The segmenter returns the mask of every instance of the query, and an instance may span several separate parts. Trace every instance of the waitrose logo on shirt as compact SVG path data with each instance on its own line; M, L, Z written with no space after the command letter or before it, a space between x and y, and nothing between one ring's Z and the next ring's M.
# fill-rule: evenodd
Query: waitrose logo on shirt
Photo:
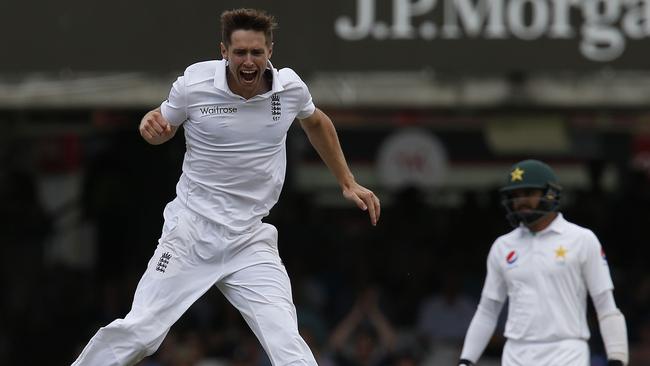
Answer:
M199 109L201 113L202 116L221 115L232 114L236 114L238 110L237 107L232 107L222 106L212 105L214 106L210 106L200 107Z

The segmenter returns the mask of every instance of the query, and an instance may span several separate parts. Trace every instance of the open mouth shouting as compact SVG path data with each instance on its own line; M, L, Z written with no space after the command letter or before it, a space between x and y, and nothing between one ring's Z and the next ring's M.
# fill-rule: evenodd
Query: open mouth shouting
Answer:
M240 78L244 83L248 84L252 84L256 81L258 73L259 73L258 70L240 70L239 72Z

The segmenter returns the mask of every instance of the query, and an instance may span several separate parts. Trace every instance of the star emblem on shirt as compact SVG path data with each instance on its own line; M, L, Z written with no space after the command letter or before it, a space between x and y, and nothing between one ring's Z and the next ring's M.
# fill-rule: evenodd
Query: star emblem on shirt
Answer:
M520 181L524 180L523 179L523 177L524 171L518 167L517 167L510 173L511 177L511 182Z
M562 246L560 246L556 249L555 250L555 258L561 260L567 259L566 258L567 249Z

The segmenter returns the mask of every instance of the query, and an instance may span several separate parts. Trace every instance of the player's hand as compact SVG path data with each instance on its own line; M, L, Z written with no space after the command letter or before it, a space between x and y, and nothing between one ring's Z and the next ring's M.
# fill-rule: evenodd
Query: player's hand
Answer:
M362 186L355 182L354 182L348 187L343 187L343 193L344 197L349 200L354 202L359 208L365 211L367 210L370 218L371 223L374 227L379 219L381 210L379 198L370 190Z
M149 112L143 117L139 126L139 132L144 139L151 144L160 144L170 139L175 133L175 128L170 125L168 121L164 118L158 109Z

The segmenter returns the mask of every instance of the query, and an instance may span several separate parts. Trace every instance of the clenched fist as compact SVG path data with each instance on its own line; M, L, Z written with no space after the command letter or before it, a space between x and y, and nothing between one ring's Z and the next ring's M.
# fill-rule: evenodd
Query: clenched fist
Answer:
M156 109L149 112L143 117L139 126L139 131L142 137L149 143L155 145L161 144L172 138L176 132L177 128L176 126L172 126L162 115L159 109Z

